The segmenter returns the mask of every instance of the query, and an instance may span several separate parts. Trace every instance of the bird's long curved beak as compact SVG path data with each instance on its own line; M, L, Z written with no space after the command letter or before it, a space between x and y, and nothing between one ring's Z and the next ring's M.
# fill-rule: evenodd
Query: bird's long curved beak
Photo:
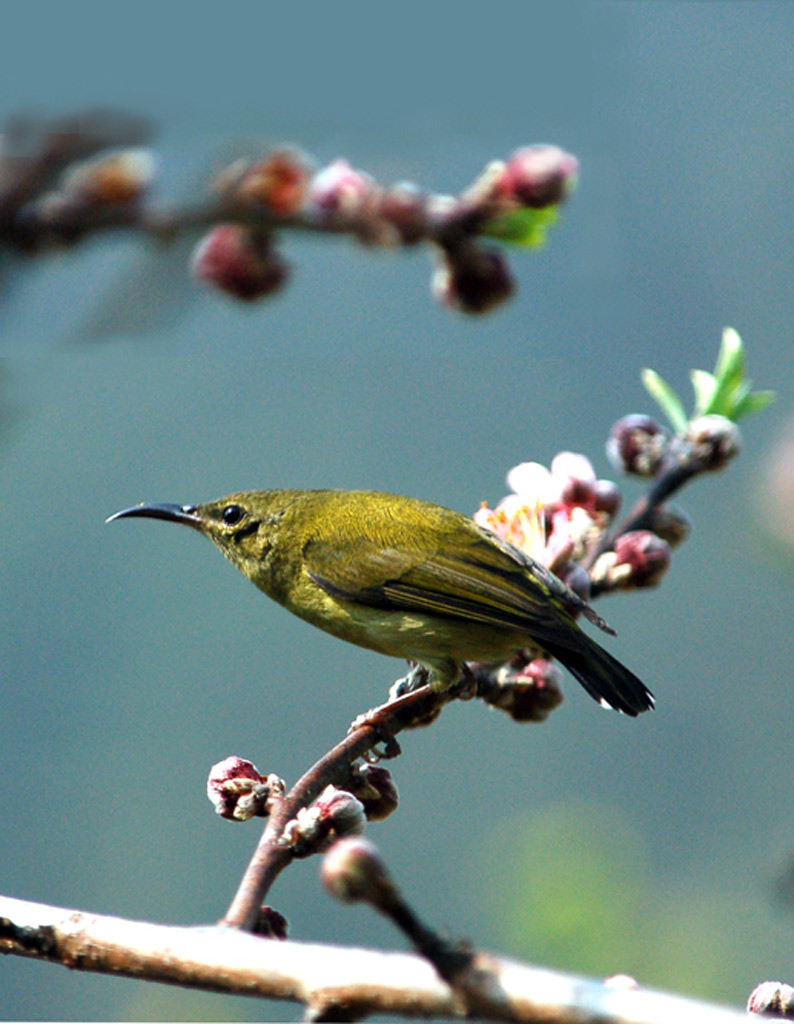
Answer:
M169 503L153 503L147 504L143 503L138 505L122 510L108 517L105 522L110 522L121 518L132 517L142 517L160 519L193 527L194 529L201 530L202 520L197 513L196 506L185 506Z

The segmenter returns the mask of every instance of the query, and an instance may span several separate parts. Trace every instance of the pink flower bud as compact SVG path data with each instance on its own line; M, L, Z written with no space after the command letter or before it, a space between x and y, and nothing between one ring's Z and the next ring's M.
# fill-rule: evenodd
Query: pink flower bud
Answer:
M705 470L713 471L721 469L741 451L741 438L739 429L735 423L725 417L717 415L706 415L690 422L686 438L692 446L694 455Z
M518 149L507 162L497 187L498 193L527 207L541 208L560 203L569 195L575 186L578 172L578 162L575 157L556 146L548 145L537 145Z
M505 260L498 250L468 242L449 249L440 250L432 280L432 291L436 299L449 307L465 313L482 313L487 312L506 301L514 292L514 283Z
M648 587L657 585L669 567L671 558L670 546L666 541L647 530L630 531L619 537L615 543L614 553L616 557L615 566L619 572L623 569L618 585L625 589L636 587ZM623 567L627 567L630 571L626 571Z
M275 292L282 287L288 277L288 265L273 247L268 237L256 234L245 226L234 224L218 224L198 244L192 256L192 273L196 279L243 301L253 301Z
M607 456L615 467L624 472L646 477L652 477L656 475L670 446L670 436L659 423L646 415L633 414L624 417L613 425L606 447Z
M245 821L255 816L266 817L269 813L269 801L274 797L281 797L284 792L284 782L274 775L262 776L251 762L232 755L211 768L207 784L207 794L218 815L230 820Z
M336 842L324 858L321 873L322 882L328 891L340 901L349 903L364 901L380 907L385 897L393 893L393 886L385 866L375 846L363 838L347 838Z

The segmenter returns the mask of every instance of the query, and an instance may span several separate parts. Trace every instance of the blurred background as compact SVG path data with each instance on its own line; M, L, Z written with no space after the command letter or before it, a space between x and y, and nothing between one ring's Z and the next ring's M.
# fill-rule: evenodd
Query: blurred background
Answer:
M744 452L724 473L699 480L680 497L695 526L659 590L612 597L598 606L620 634L609 647L656 691L658 710L635 721L601 711L567 678L565 704L544 726L519 725L474 703L450 707L432 728L407 735L393 771L402 796L399 812L368 832L427 922L501 953L595 977L626 971L645 984L740 1004L758 980L793 977L791 725L794 425L791 349L794 248L790 230L794 139L794 8L786 3L495 3L471 18L449 4L291 6L251 3L42 4L34 1L7 11L9 46L0 71L0 114L64 115L101 103L148 117L157 124L162 201L193 195L227 159L261 146L295 142L325 162L341 155L386 183L406 179L440 192L463 189L489 161L531 142L556 142L581 160L580 185L544 251L510 252L520 294L487 318L461 318L430 299L428 252L369 252L345 240L283 239L295 275L278 298L249 308L197 289L184 269L185 252L158 252L120 235L25 264L5 259L0 308L0 659L2 704L0 860L5 894L108 914L176 923L215 921L227 907L260 830L216 819L203 791L209 765L234 752L291 782L401 675L405 666L332 640L272 605L194 534L144 520L104 525L106 515L141 500L188 503L270 486L377 488L418 496L470 513L505 494L504 472L523 459L547 463L561 448L587 453L600 476L614 477L603 451L610 425L626 412L656 412L638 377L650 365L688 396L690 367L712 368L725 324L743 335L755 385L779 391L771 410L743 422ZM0 963L0 1014L9 1019L298 1019L300 1008L99 977L9 958ZM403 940L366 909L337 906L319 888L316 858L289 869L271 895L298 939L403 948Z

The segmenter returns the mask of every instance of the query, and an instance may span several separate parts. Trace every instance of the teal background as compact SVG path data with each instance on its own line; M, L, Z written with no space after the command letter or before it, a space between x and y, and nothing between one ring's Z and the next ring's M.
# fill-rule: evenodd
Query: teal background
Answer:
M162 199L193 194L223 162L253 147L294 141L325 162L341 155L385 182L408 179L441 193L464 188L487 162L529 142L554 141L581 159L581 184L544 251L509 253L521 290L514 301L485 319L466 319L439 308L428 295L429 254L366 251L345 240L285 238L281 247L295 268L288 290L251 309L196 290L184 270L185 252L154 253L127 238L106 238L24 265L6 258L0 309L0 821L1 890L12 896L99 912L183 924L220 918L258 836L258 825L235 826L214 817L203 791L209 765L234 752L293 782L404 669L312 630L266 601L195 535L150 522L103 524L106 515L141 500L196 502L241 488L337 486L397 490L469 512L505 493L504 472L521 460L549 461L560 448L587 453L601 476L613 476L602 447L614 419L653 407L639 384L640 368L651 365L686 394L690 367L711 369L725 324L743 334L755 383L780 392L772 410L743 424L744 454L724 473L699 481L681 497L695 525L660 590L616 597L598 606L620 633L611 648L657 692L658 711L635 722L601 711L567 678L565 705L543 726L520 726L473 703L449 708L433 727L407 736L393 769L402 797L398 814L369 830L416 909L429 923L501 952L596 976L628 970L644 983L740 1004L758 980L792 977L792 918L776 884L791 858L792 559L774 532L790 530L792 507L780 498L768 462L790 429L792 304L793 10L787 3L623 3L451 5L99 4L7 4L0 115L33 109L56 115L103 103L146 115L158 123ZM272 1019L301 1016L299 1008L85 975L11 958L0 961L0 1016L39 1019ZM297 938L402 948L404 940L367 909L336 906L319 887L316 858L288 870L271 896Z

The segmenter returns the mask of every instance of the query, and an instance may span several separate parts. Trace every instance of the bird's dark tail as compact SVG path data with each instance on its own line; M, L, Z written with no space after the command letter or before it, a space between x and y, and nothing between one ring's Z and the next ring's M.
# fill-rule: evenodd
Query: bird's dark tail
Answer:
M595 700L602 704L633 717L655 706L654 696L645 686L640 679L604 649L584 634L580 635L586 642L579 651L543 642L545 649L568 669Z

